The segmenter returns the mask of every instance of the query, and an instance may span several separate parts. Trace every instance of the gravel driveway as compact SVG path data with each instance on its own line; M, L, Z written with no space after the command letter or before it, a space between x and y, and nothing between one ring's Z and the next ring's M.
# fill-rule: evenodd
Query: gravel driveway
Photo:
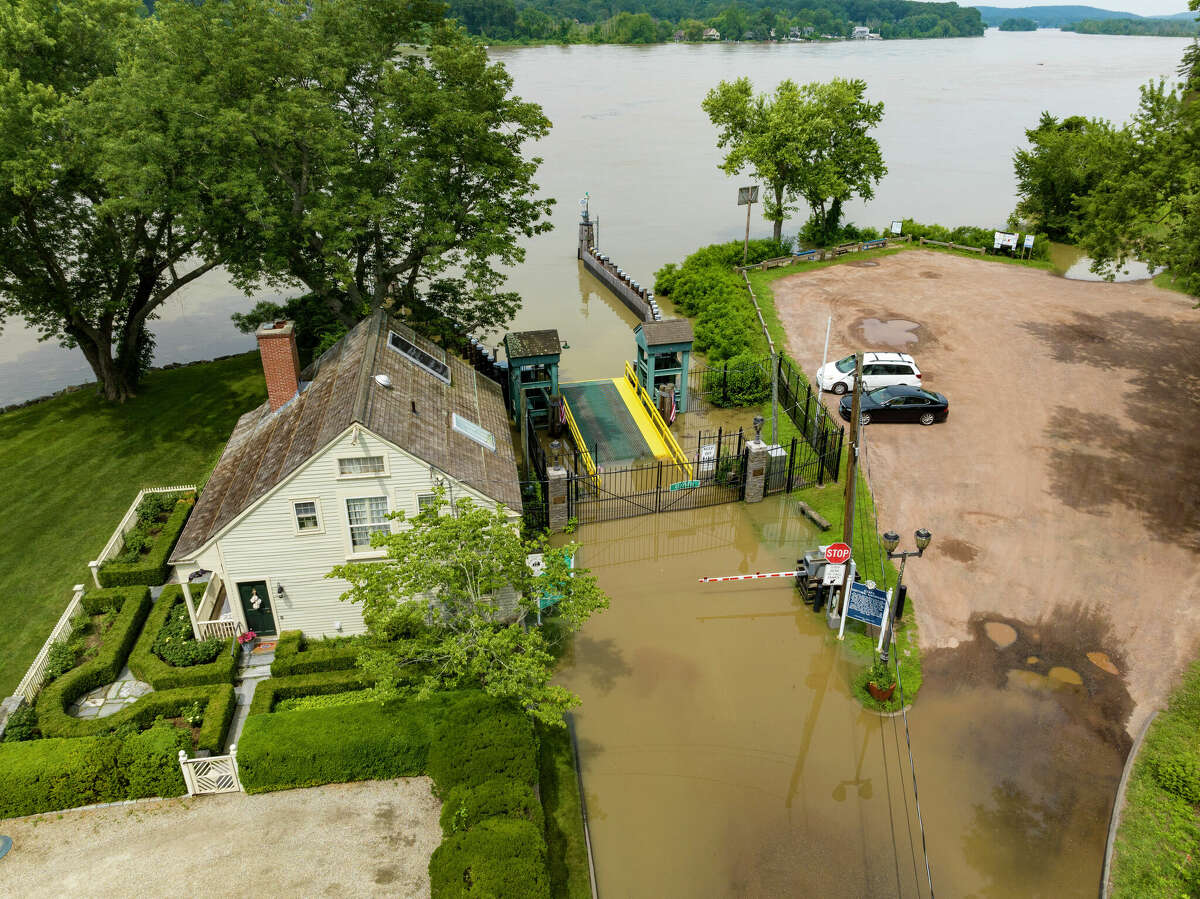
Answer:
M0 863L0 896L226 897L240 895L275 896L430 896L427 862L442 838L438 821L440 802L431 794L432 780L419 777L293 790L253 796L238 793L48 814L1 822L0 831L14 838L13 849Z
M930 553L907 567L906 579L913 585L923 644L951 648L966 640L986 640L986 622L1008 621L1040 644L1057 642L1078 661L1069 663L1093 695L1109 691L1104 717L1131 734L1168 692L1200 639L1200 318L1188 297L1142 283L1116 284L1070 281L1047 272L928 251L913 251L782 278L773 287L792 353L811 377L820 363L828 314L835 316L829 357L834 360L856 349L909 351L917 358L928 387L949 396L950 418L939 425L877 424L868 428L870 470L882 528L896 530L910 549L913 529L925 525L935 534Z

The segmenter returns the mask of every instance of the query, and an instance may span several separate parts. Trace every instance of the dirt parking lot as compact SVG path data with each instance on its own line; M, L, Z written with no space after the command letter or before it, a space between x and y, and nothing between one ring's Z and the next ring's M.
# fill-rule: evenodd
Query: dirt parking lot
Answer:
M951 416L943 425L875 424L868 428L870 468L882 529L895 529L909 549L914 528L928 526L935 538L927 557L908 566L923 645L948 648L979 634L984 619L1020 621L1034 634L1070 623L1070 638L1095 667L1083 679L1122 678L1131 700L1118 717L1130 734L1165 697L1183 666L1197 655L1200 632L1200 315L1187 297L1142 283L1116 284L1070 281L1042 271L924 250L839 265L775 281L775 301L789 336L789 350L811 376L821 361L827 315L835 317L829 355L834 360L855 350L903 350L915 355L928 387L948 396Z
M0 863L0 896L153 897L157 896L224 897L235 895L280 896L430 896L428 862L442 835L438 822L441 804L432 794L430 778L420 778L335 785L254 796L238 793L46 814L2 822L1 831L13 838L13 849Z

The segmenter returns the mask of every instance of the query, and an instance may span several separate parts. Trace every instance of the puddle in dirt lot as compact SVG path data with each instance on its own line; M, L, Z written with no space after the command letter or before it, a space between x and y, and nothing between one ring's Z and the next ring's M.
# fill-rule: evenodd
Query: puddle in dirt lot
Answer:
M865 316L853 322L849 329L852 334L862 339L869 346L883 349L903 351L914 348L920 344L927 344L934 342L931 335L924 329L920 323L898 318L884 320Z
M850 696L848 686L859 665L783 579L699 585L699 576L790 570L798 553L825 540L779 496L755 506L737 504L583 526L581 562L593 570L614 601L577 636L559 680L584 698L576 717L600 892L620 896L928 895L901 720L867 714ZM909 716L935 889L946 895L1093 895L1098 883L1109 809L1127 744L1122 726L1131 706L1120 679L1088 659L1093 652L1120 670L1124 662L1103 628L1082 612L1035 627L997 615L971 622L971 641L926 655L924 689ZM1055 668L1077 674L1079 685L1050 674Z

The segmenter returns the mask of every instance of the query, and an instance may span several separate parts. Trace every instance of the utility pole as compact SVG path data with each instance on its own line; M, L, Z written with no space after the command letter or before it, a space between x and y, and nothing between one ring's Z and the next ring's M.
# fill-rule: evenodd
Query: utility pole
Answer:
M862 367L862 352L855 355L855 370L849 434L849 447L846 471L846 484L844 493L843 542L853 550L854 515L857 474ZM844 606L850 584L852 565L847 565L841 593L844 614Z

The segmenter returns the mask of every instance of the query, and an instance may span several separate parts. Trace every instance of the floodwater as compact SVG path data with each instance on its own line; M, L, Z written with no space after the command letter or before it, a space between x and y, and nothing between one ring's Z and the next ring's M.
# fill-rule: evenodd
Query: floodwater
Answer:
M594 570L613 603L578 634L559 680L584 699L576 718L600 895L605 896L929 896L902 719L866 713L849 694L849 683L860 667L785 579L700 585L698 577L791 569L798 554L824 541L783 496L755 505L734 504L583 526L581 563ZM934 889L945 896L1092 896L1097 891L1111 801L1128 744L1122 731L1108 723L1128 706L1120 688L1090 694L1064 674L1089 664L1073 647L1084 621L1062 620L1060 632L1030 632L1024 624L998 619L971 623L975 639L952 650L938 650L925 657L925 685L909 719Z
M1090 281L1105 281L1105 278L1091 271L1092 259L1077 247L1065 244L1051 243L1051 260L1057 272L1067 279ZM1113 282L1123 282L1145 280L1153 277L1147 264L1138 260L1128 260L1124 266L1114 274Z
M736 187L750 179L721 173L713 129L699 106L704 95L717 81L747 75L759 89L768 89L784 78L806 81L840 76L865 79L870 99L885 102L885 118L877 133L889 171L871 204L851 203L847 215L859 224L881 226L902 217L951 225L1002 226L1015 202L1011 155L1042 110L1124 120L1136 107L1139 84L1174 72L1187 40L1078 35L1053 31L1002 33L992 28L984 38L925 41L849 42L822 45L756 44L495 48L492 55L508 67L519 95L542 104L555 128L533 151L546 160L537 177L544 194L557 198L553 232L529 241L527 261L511 273L510 283L526 303L514 323L520 328L556 327L572 347L563 356L565 378L619 377L623 360L632 357L632 315L582 270L575 257L578 199L588 190L600 221L599 244L639 281L650 284L658 267L710 242L742 237L745 212L735 205ZM152 326L158 340L157 362L184 361L252 348L254 340L234 330L228 314L253 304L215 272L185 290ZM81 354L43 343L14 320L0 338L0 405L91 379ZM770 226L754 215L753 236L768 236ZM796 214L784 231L794 234L805 216Z

